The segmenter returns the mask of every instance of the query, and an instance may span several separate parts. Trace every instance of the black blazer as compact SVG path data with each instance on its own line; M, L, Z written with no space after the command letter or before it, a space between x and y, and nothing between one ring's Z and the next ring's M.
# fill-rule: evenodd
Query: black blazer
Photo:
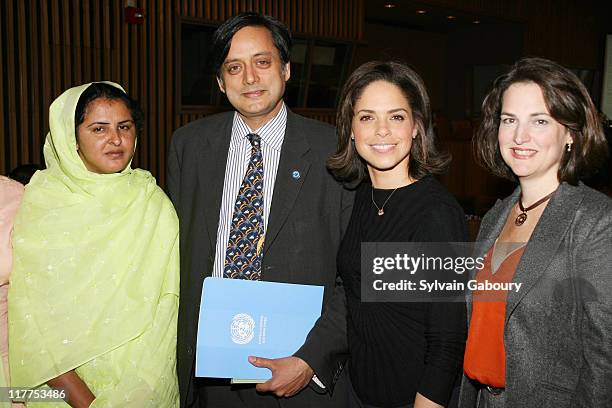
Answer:
M323 314L309 334L305 343L295 354L307 362L331 392L339 375L348 349L346 337L346 311L344 290L336 278L336 253L351 212L353 196L335 181L326 169L325 162L335 148L336 140L334 128L326 124L305 118L288 111L286 130L282 147L264 245L262 279L268 281L321 285L325 287ZM177 130L173 135L168 157L168 193L176 208L180 223L181 273L177 350L177 366L182 407L185 402L192 383L200 297L204 278L212 274L225 170L232 128L233 112L227 112L195 121ZM301 176L295 179L292 174L296 169Z

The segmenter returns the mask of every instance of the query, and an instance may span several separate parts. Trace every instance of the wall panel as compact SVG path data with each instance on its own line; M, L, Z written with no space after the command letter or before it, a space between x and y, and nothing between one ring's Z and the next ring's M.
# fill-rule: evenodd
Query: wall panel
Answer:
M164 184L165 153L174 129L198 118L203 117L204 113L177 114L175 108L175 25L177 16L202 18L217 23L241 11L255 10L276 16L285 22L294 33L304 36L331 37L354 41L362 39L363 0L137 0L136 5L145 9L144 25L128 25L123 18L125 0L3 0L0 11L0 174L5 174L18 165L26 163L43 163L42 148L48 128L48 110L50 103L66 89L86 82L108 80L120 83L134 97L140 101L146 116L145 131L138 143L135 165L150 170ZM333 112L302 110L303 113L333 123Z

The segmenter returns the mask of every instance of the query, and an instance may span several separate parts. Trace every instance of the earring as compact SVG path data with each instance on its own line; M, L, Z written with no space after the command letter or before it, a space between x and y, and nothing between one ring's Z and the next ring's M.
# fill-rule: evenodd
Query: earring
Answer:
M572 143L568 143L567 142L566 147L567 152L571 152L572 147Z
M351 135L350 139L351 137L351 141L352 139L354 142L355 138L354 135Z

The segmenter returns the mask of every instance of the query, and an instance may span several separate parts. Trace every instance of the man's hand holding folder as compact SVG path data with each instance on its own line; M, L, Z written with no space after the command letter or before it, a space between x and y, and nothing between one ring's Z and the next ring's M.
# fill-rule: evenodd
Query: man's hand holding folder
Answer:
M300 358L292 356L282 358L270 359L259 357L249 356L248 361L253 365L257 367L270 369L272 373L272 378L265 382L256 386L257 391L274 393L277 397L290 397L296 394L308 385L314 374L310 366Z

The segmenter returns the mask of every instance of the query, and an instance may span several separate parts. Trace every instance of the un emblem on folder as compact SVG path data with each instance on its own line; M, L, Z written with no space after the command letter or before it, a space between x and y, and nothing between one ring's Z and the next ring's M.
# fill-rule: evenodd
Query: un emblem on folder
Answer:
M248 314L244 313L239 313L234 316L232 320L230 328L231 336L232 341L236 344L249 344L254 337L255 320Z

